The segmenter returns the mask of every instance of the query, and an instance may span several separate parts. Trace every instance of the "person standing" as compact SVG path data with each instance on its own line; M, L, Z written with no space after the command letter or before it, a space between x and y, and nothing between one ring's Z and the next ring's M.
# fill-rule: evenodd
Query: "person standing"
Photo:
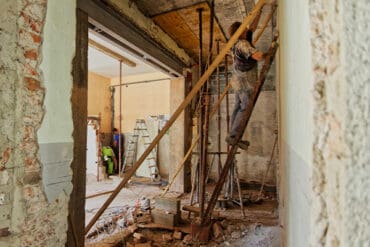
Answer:
M233 68L232 78L230 82L235 94L235 103L233 112L231 118L231 127L229 135L226 139L226 142L230 145L236 144L236 137L237 133L240 128L243 114L247 107L250 98L253 92L254 85L258 78L258 69L257 63L264 58L265 55L260 51L256 49L252 43L253 37L253 33L256 29L261 15L261 10L260 10L253 22L241 35L232 48ZM234 34L241 24L240 22L234 22L229 28L228 30L230 37ZM245 140L241 140L237 143L240 148L245 150L249 147L249 142Z
M119 133L118 129L114 127L113 132L113 140L112 145L115 156L117 159L117 164L122 167L123 162L124 144L123 145L124 140L123 135ZM117 167L119 166L115 167L115 171L118 172L119 168ZM120 159L121 163L122 164L118 164ZM120 149L121 146L121 151Z

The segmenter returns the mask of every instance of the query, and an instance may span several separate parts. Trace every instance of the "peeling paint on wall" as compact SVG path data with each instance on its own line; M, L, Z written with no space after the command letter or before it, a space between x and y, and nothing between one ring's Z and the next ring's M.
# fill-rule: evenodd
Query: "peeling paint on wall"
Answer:
M40 66L42 58L48 52L42 51L42 46L49 43L44 38L44 26L48 21L47 12L57 9L64 17L66 12L61 12L58 4L71 7L69 12L74 12L74 1L67 2L51 1L49 6L47 0L31 1L22 0L12 1L0 0L2 11L0 18L0 106L0 148L0 236L8 236L0 239L0 246L64 246L66 239L68 204L68 192L57 194L53 200L47 201L45 192L42 186L43 174L38 151L40 147L37 132L43 121L45 112L52 112L50 104L44 105L45 92L47 96L53 91L46 85ZM63 53L63 51L57 50L52 59L59 60L58 52ZM64 23L59 25L70 25L74 28L74 22ZM74 34L72 34L72 42L74 45ZM69 15L68 20L74 20ZM51 136L53 132L46 133ZM65 100L69 102L69 97ZM71 58L68 63L72 62Z

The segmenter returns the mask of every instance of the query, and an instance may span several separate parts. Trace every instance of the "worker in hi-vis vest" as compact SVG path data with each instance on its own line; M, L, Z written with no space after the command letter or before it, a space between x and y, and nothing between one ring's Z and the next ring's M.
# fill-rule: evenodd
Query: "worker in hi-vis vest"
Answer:
M116 158L112 148L108 146L104 146L103 148L102 146L102 155L103 165L105 166L106 170L107 176L112 175L114 171L114 168L117 164Z

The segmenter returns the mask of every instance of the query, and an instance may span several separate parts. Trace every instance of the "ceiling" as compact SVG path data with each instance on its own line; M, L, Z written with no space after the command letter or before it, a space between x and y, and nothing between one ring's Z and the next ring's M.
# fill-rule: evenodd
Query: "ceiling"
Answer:
M199 16L198 9L202 9L202 33L203 61L206 61L208 56L210 43L211 29L210 25L211 15L211 10L210 5L206 2L202 3L156 15L152 17L153 21L174 39L180 47L184 48L187 52L194 60L198 60L199 54ZM226 43L226 38L215 17L214 19L213 37L213 42L219 39L222 43ZM217 54L216 44L214 42L212 53L213 55Z
M156 0L154 5L152 0L131 0L132 3L136 4L140 11L155 22L159 26L173 39L196 61L198 61L199 53L199 18L197 8L203 8L203 23L202 27L203 31L203 61L207 61L210 39L210 31L211 1L197 0ZM216 40L220 40L220 51L228 39L227 29L234 21L242 21L246 15L254 6L254 0L214 0L214 12L215 10L213 43L212 56L217 55L216 44ZM91 30L88 37L129 59L138 65L133 68L123 64L123 75L130 75L144 73L149 73L157 71L154 67L132 54L108 40ZM93 48L89 48L89 70L99 74L110 78L119 76L119 62Z
M206 59L208 55L210 34L210 15L211 1L197 0L156 0L154 6L152 0L132 0L145 15L150 18L168 34L196 61L198 60L199 46L199 20L197 8L204 8L203 15L203 59ZM247 13L254 7L254 0L214 0L214 7L215 14L214 25L214 43L212 52L213 56L217 54L216 49L216 44L215 40L220 39L220 50L226 42L226 38L228 38L227 29L234 21L241 21L245 18Z
M158 71L153 67L129 52L123 48L117 45L95 32L91 30L89 32L89 38L112 51L115 52L133 62L137 65L134 67L129 66L123 63L122 70L122 76L134 75L137 74L150 73ZM120 76L120 68L119 61L111 56L104 53L89 45L88 54L88 70L108 78L114 78Z

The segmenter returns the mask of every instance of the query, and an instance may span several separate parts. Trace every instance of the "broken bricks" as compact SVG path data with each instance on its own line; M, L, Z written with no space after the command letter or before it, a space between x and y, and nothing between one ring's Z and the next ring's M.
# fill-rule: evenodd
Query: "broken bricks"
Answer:
M167 243L172 242L173 238L172 238L171 234L163 234L162 237L163 241Z
M219 237L223 236L223 231L222 227L219 222L215 222L212 226L213 235L215 238L219 238Z
M182 238L182 232L180 231L175 231L173 234L173 238L177 240L181 240Z
M146 238L143 234L139 233L134 232L136 233L133 234L134 240L136 243L142 243L146 242L147 239Z

